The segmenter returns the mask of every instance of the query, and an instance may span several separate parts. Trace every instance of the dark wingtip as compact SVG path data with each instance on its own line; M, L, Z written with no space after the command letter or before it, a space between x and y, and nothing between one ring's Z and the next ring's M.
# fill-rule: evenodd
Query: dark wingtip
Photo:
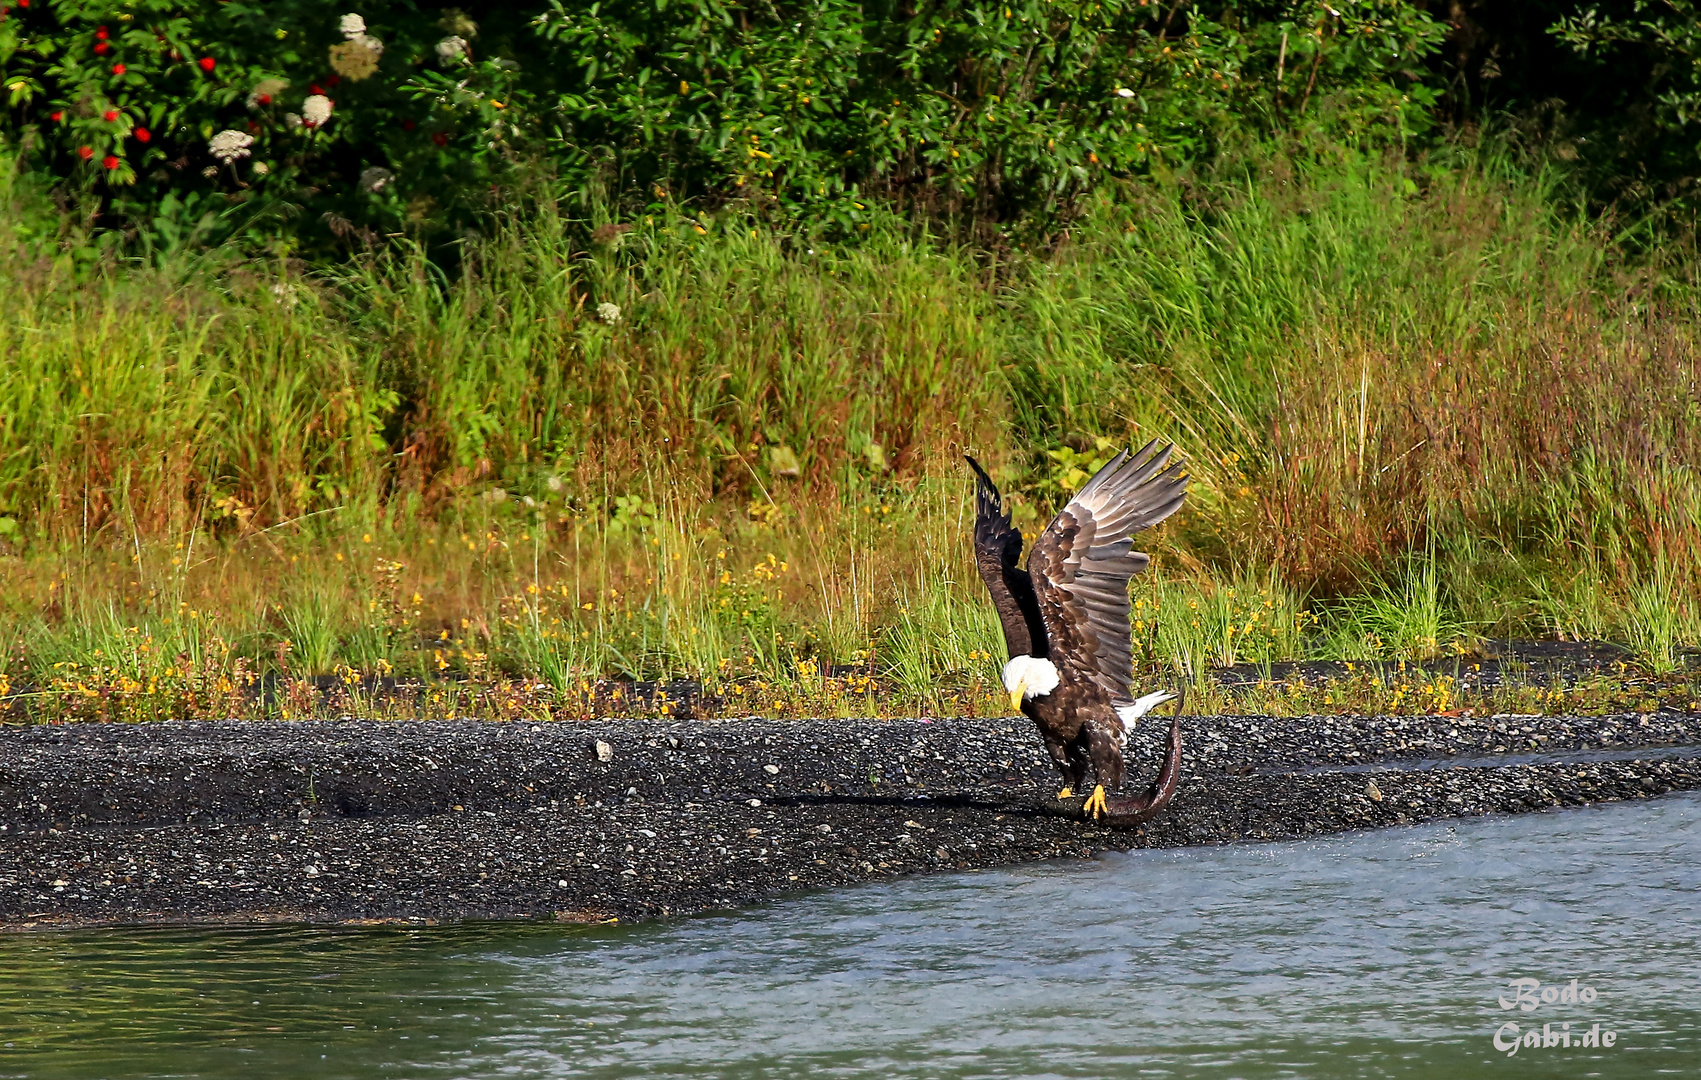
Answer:
M1002 512L1002 495L988 474L973 457L965 453L964 457L977 476L977 497L984 502L996 514Z

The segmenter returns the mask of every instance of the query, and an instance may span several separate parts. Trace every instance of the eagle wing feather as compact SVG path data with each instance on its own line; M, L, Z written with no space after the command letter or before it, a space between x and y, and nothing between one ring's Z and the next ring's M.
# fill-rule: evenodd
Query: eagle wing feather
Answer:
M1133 534L1162 522L1183 504L1187 480L1182 463L1170 461L1174 446L1159 448L1154 440L1132 455L1124 451L1096 473L1053 520L1032 548L1028 568L1054 664L1101 689L1114 706L1131 702L1132 654L1128 581L1150 564L1149 555L1133 550Z
M965 456L977 477L974 537L977 567L992 596L1011 657L1022 655L1047 656L1048 641L1032 579L1020 566L1023 541L1020 531L1013 526L998 489L975 459Z

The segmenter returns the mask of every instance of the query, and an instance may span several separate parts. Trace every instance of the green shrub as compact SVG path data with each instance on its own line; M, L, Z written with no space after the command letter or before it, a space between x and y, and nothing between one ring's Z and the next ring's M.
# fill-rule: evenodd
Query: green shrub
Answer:
M398 229L427 222L449 223L516 160L523 129L508 116L518 70L515 62L472 45L480 30L458 9L424 13L411 4L372 4L364 17L324 2L234 2L138 0L123 7L72 0L37 0L12 9L0 23L0 72L11 108L5 124L37 163L74 190L90 193L104 223L144 228L163 240L187 234L211 241L247 225L278 234L305 220L332 234L352 238L360 228Z
M1065 219L1102 180L1204 156L1239 128L1312 130L1395 142L1426 126L1434 96L1419 65L1438 45L1442 27L1409 0L1178 7L1141 0L936 0L912 11L886 1L792 0L754 7L714 0L564 0L489 13L483 26L459 10L383 1L348 10L319 0L136 0L120 9L86 0L29 0L0 16L0 72L9 105L2 127L70 192L87 192L100 223L144 231L155 241L215 240L238 229L375 243L381 234L460 228L498 193L538 176L553 176L598 216L655 213L686 202L703 211L729 202L854 233L866 228L871 197L986 222Z

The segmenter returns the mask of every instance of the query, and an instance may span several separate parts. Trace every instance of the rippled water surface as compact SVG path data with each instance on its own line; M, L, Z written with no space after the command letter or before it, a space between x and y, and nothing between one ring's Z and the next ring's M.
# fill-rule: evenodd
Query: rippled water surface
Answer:
M486 926L419 931L298 929L110 931L0 937L0 1077L675 1077L904 1076L927 1077L1480 1077L1701 1075L1701 799L1692 794L1564 812L1466 820L1298 842L1147 852L995 872L913 879L791 898L750 911L626 928L553 929ZM1508 1018L1523 1029L1615 1032L1612 1048L1521 1047L1511 1058L1491 1044ZM1496 1001L1519 976L1595 989L1595 1001L1504 1012Z

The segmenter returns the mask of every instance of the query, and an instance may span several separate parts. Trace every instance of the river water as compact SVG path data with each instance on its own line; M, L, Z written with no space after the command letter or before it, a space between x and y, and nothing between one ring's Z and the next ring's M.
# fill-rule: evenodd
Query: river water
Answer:
M1292 842L1154 851L1005 870L910 879L792 897L750 910L634 927L324 930L288 928L31 933L0 938L0 1076L9 1077L1084 1077L1701 1077L1701 799L1695 793L1567 811L1454 821ZM1520 977L1592 997L1510 1010ZM1573 1043L1504 1051L1510 1022ZM1611 1047L1580 1045L1591 1031L1616 1036Z

